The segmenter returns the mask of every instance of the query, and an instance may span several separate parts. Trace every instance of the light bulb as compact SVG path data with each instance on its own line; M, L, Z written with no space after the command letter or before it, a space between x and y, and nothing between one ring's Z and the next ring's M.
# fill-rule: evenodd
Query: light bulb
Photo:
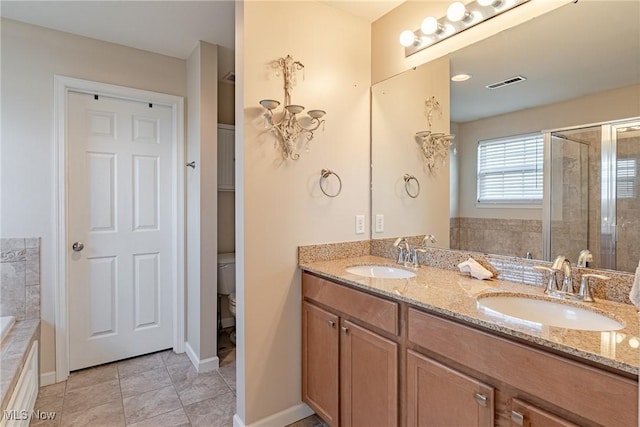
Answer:
M430 16L424 19L421 25L421 31L426 35L430 35L436 33L441 27L438 22L436 18Z
M447 13L447 18L452 22L458 22L464 19L468 16L468 13L465 6L462 2L457 2L452 3L448 8Z
M416 38L414 32L409 30L404 30L400 35L400 44L405 47L411 46L415 41Z

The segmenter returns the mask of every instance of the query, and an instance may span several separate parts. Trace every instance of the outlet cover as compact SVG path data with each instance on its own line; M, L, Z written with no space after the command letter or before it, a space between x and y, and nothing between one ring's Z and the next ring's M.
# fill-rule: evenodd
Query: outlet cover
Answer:
M384 215L382 214L377 214L375 217L375 232L379 233L384 232Z
M363 215L356 215L355 218L355 233L358 234L364 234L365 232L365 216Z

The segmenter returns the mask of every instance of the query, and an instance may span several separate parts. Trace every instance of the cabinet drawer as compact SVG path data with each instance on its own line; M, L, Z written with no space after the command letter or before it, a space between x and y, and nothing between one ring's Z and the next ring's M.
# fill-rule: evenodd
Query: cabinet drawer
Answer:
M399 311L398 303L390 301L325 280L307 273L303 273L302 282L303 297L333 308L340 312L358 319L392 334L398 335Z
M547 402L602 425L621 426L637 426L638 406L638 383L627 378L620 376L499 337L410 308L408 312L408 337L409 341L470 368L488 375L527 393L544 398Z

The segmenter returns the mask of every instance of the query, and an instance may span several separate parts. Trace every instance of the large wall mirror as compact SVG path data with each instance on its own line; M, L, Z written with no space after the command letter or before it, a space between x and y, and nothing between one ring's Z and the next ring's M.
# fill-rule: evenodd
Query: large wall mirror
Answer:
M576 263L579 251L587 248L594 254L591 266L633 272L640 257L640 139L640 37L640 1L582 1L571 3L448 55L372 86L372 239L435 233L441 247L548 260L562 254ZM425 101L435 95L443 111L433 116L433 132L456 134L448 159L432 168L425 166L415 134L426 128ZM451 82L449 77L462 73L472 75L468 81ZM511 84L499 84L520 75L525 81ZM417 178L407 183L406 175ZM486 88L495 83L501 88Z

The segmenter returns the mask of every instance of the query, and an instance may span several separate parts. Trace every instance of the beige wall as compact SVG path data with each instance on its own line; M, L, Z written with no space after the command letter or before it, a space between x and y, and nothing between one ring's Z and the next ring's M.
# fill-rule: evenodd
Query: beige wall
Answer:
M2 99L1 192L0 235L4 237L40 236L42 240L41 253L41 298L42 304L41 373L47 374L55 370L54 323L54 284L56 272L56 251L54 215L55 199L53 124L53 78L55 74L183 96L187 95L185 61L139 50L2 19L1 26L1 83Z
M194 365L200 370L208 370L217 368L217 317L217 183L217 122L211 118L217 118L218 60L218 46L200 41L187 60L187 90L188 94L187 123L187 162L195 162L195 168L187 168L186 173L187 219L186 223L187 243L186 267L187 299L187 351Z
M419 28L423 19L430 15L439 18L446 15L446 10L451 1L433 1L422 0L405 2L373 23L371 40L372 56L371 66L372 82L376 83L416 66L444 56L449 53L476 42L511 27L519 24L568 3L568 1L533 1L522 5L502 15L497 16L486 22L473 27L422 51L405 58L404 49L399 43L399 34L404 30L415 30Z
M370 25L366 22L319 2L256 2L245 2L237 7L236 49L238 56L238 73L237 104L236 155L238 171L236 176L237 230L236 241L238 277L238 417L247 425L279 412L300 407L301 359L300 273L297 267L297 245L367 239L369 234L356 235L354 231L354 215L363 213L369 221L369 99L370 77ZM267 63L288 54L305 64L305 74L298 73L298 82L293 91L293 102L327 111L325 132L318 130L308 152L302 152L299 161L282 160L271 135L265 134L260 100L267 98L284 100L282 77L275 77ZM317 184L323 167L329 168L341 175L343 191L337 198L328 198L321 193Z
M450 120L449 83L449 58L441 58L377 84L372 87L372 215L383 214L385 221L385 232L373 232L373 238L385 238L433 233L438 239L438 246L449 247L449 159L438 163L433 171L426 166L414 133L428 129L425 113L425 101L434 95L440 104L442 114L433 113L433 132L449 133ZM414 175L420 184L420 192L415 199L407 194L403 178L405 174Z
M576 99L465 123L459 124L456 142L460 167L459 184L459 211L457 216L464 217L535 219L541 220L542 209L510 209L476 208L477 142L480 140L528 133L545 130L575 126L640 116L640 85L582 97Z

